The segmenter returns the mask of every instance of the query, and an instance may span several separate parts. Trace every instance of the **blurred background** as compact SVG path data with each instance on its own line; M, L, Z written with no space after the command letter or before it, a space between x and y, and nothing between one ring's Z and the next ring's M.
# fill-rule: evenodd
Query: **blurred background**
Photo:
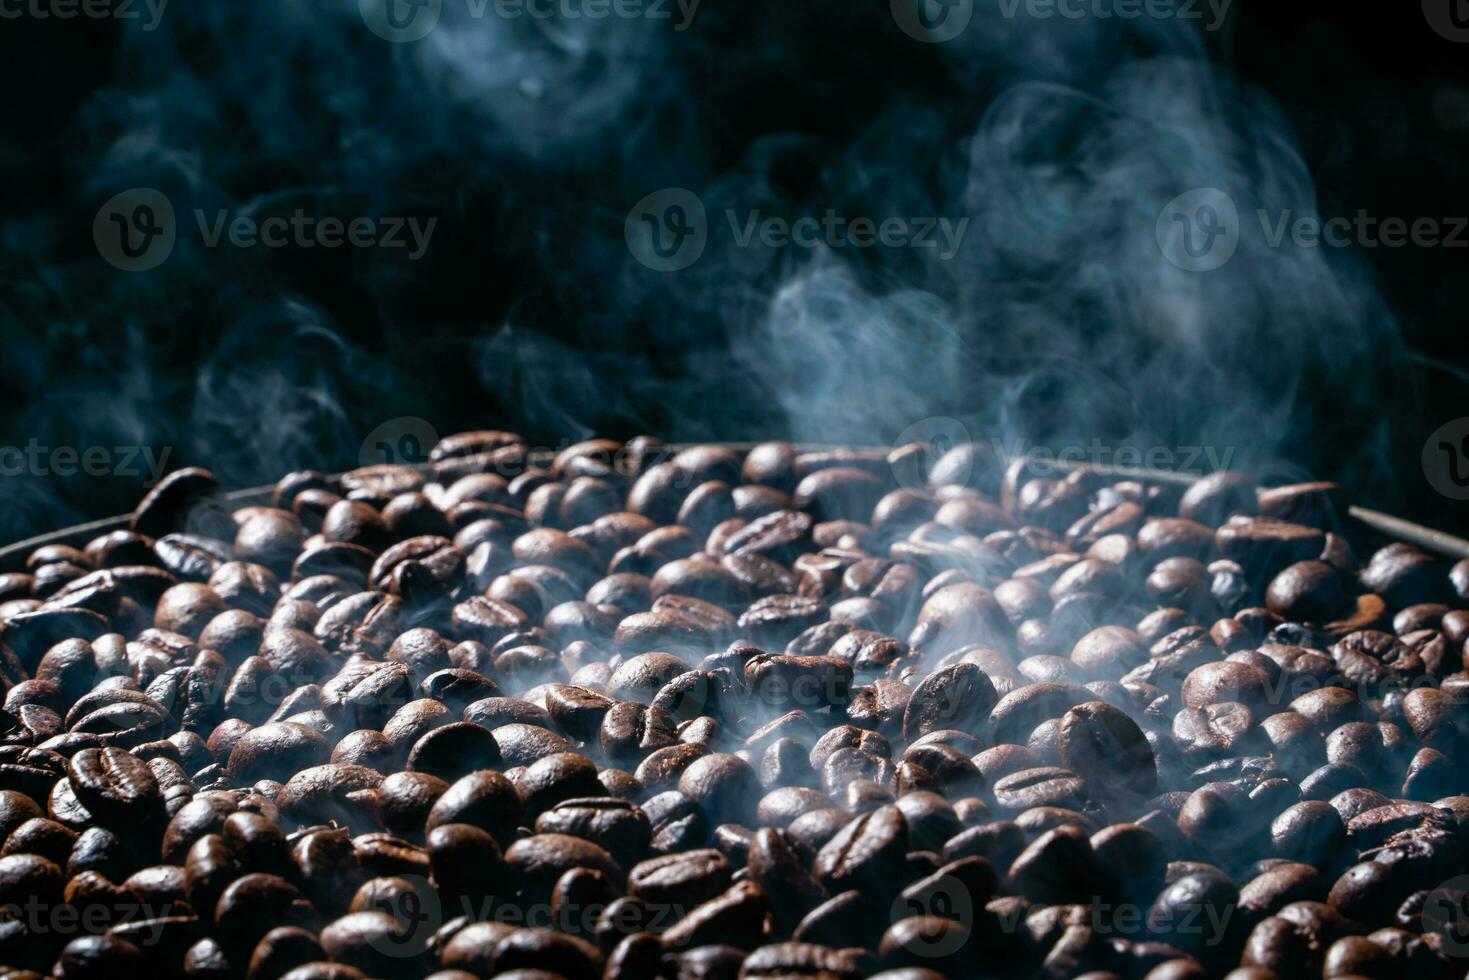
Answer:
M1457 441L1467 434L1463 329L1469 248L1469 49L1452 0L1382 6L1248 0L685 0L420 0L257 0L251 4L121 1L9 0L0 13L0 69L9 92L0 149L0 543L128 509L159 470L207 464L233 487L268 482L291 468L338 469L426 451L425 438L470 427L514 428L550 448L594 434L676 440L787 438L888 443L939 418L1015 452L1044 447L1103 462L1146 461L1203 472L1219 464L1348 482L1359 500L1448 530L1467 531ZM1387 244L1375 230L1391 219L1436 230L1437 244ZM1274 232L1335 218L1351 219L1343 242ZM810 241L786 241L778 231L813 216L827 229ZM895 232L878 243L854 233L860 218ZM1222 233L1225 251L1192 252Z

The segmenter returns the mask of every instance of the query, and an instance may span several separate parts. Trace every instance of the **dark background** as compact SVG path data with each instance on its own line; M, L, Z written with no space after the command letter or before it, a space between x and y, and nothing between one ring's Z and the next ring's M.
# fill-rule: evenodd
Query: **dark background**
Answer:
M1225 30L1204 36L1175 24L976 24L950 45L922 45L896 31L885 0L705 0L687 33L628 27L547 37L541 25L440 25L441 48L387 44L364 29L352 3L174 4L151 34L114 20L0 20L0 73L8 93L0 154L0 446L169 446L169 465L210 464L231 486L265 482L289 468L356 466L369 432L402 416L425 418L443 434L464 427L518 428L549 447L590 435L652 432L671 440L785 436L886 442L929 416L957 417L975 434L1047 445L1207 446L1286 478L1308 473L1349 482L1363 500L1447 529L1469 530L1460 505L1433 490L1419 460L1429 433L1463 414L1465 250L1400 248L1325 255L1245 253L1204 287L1161 265L1149 235L1161 203L1195 186L1225 186L1240 200L1335 215L1442 217L1469 214L1469 50L1430 31L1419 6L1234 1ZM691 187L709 204L786 214L973 215L974 226L957 263L908 254L815 255L712 248L694 269L669 276L637 267L623 243L623 219L635 200L665 186ZM205 249L184 240L160 269L129 275L100 260L90 233L100 203L138 185L163 190L179 209L438 218L429 253L417 263L383 250ZM128 509L142 489L138 476L66 477L44 472L0 477L0 542ZM1019 84L1022 126L1005 127Z

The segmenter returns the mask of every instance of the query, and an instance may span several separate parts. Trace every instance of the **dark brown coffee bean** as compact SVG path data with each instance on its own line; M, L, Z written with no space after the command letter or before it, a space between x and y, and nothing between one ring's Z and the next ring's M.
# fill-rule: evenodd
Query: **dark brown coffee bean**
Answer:
M702 849L667 855L642 862L633 868L628 877L628 886L631 894L656 909L678 909L686 912L722 893L730 885L732 870L726 858L715 849Z
M1258 511L1255 481L1245 474L1229 471L1222 471L1206 477L1189 487L1180 500L1178 508L1181 517L1216 527L1233 514L1251 515Z
M1041 722L1063 716L1071 707L1095 700L1090 691L1079 685L1053 682L1031 684L1017 689L1001 698L991 712L990 719L995 728L995 740L1000 743L1021 743Z
M567 799L601 796L605 791L598 779L596 766L585 757L572 752L549 755L531 764L517 778L516 785L522 801L526 818L532 820L546 810Z
M1207 873L1187 874L1174 881L1157 896L1147 914L1147 927L1149 935L1159 941L1166 942L1191 955L1200 956L1226 945L1232 916L1238 900L1238 889L1224 875Z
M216 492L219 486L217 478L208 470L195 467L177 470L169 474L149 491L132 514L129 523L130 530L141 535L156 537L166 534L182 525L194 507Z
M1307 623L1322 624L1331 620L1341 613L1349 598L1346 581L1339 570L1323 562L1313 560L1294 564L1281 571L1270 584L1266 594L1267 605L1270 610L1288 620Z
M154 834L162 833L163 799L157 779L145 763L121 749L83 749L72 758L68 770L69 783L79 803L115 832Z
M456 779L473 771L493 768L501 763L502 755L496 738L489 730L469 722L456 722L436 728L421 737L410 750L407 764L410 771L425 772L447 780Z
M1009 870L1010 882L1016 891L1033 901L1048 903L1087 902L1092 893L1097 875L1094 857L1085 831L1075 826L1063 826L1042 833L1016 857Z
M523 629L530 625L529 617L517 607L485 596L477 596L454 607L451 616L456 636L462 640L472 640L492 645L510 633Z
M273 779L283 782L302 769L328 762L330 747L325 736L309 726L294 722L278 722L251 729L235 742L228 756L229 775L239 785L248 785L262 779Z
M701 671L692 671L678 675L663 686L653 698L649 709L662 709L679 725L702 717L717 721L725 715L726 689L723 678L719 675Z
M651 837L652 829L649 820L640 808L625 800L601 798L566 799L540 815L536 821L536 831L541 834L561 834L589 840L603 848L622 865L630 867L644 856Z
M1334 857L1345 836L1343 823L1337 811L1328 804L1320 801L1306 801L1294 805L1281 812L1271 823L1270 836L1274 853L1282 858L1308 863L1324 862Z
M808 710L845 705L850 698L853 673L851 665L832 657L800 657L761 654L751 658L744 666L745 684L754 700L772 710L787 710L793 708Z
M1445 568L1422 550L1407 544L1397 543L1386 546L1375 553L1361 573L1361 581L1365 590L1382 596L1392 609L1401 609L1416 604L1430 602L1447 602L1453 597Z
M1224 702L1199 709L1184 709L1173 718L1172 735L1186 761L1198 764L1236 754L1248 748L1256 730L1254 715L1246 706L1235 702Z
M1181 690L1183 704L1190 708L1202 708L1223 702L1238 702L1244 704L1259 717L1271 712L1269 700L1270 679L1265 671L1242 662L1223 661L1198 667L1184 680Z
M1420 743L1457 759L1469 742L1469 721L1456 697L1442 690L1419 687L1409 692L1403 700L1403 717Z
M576 837L552 833L535 835L518 840L505 851L504 858L518 893L528 901L549 905L551 893L558 879L569 870L580 867L599 871L618 888L622 888L625 877L622 869L606 851L592 842Z
M1013 814L1039 807L1061 807L1073 809L1083 804L1086 798L1086 783L1071 770L1053 767L1025 770L1002 778L995 783L994 790L996 801L1002 808Z
M633 701L623 701L612 706L603 717L599 731L600 744L609 761L618 764L636 766L651 751L673 745L677 742L676 722L666 711L657 707L648 707Z
M1059 734L1059 749L1061 758L1069 768L1083 777L1094 794L1113 799L1123 796L1147 797L1157 788L1157 770L1152 749L1140 728L1121 710L1104 702L1094 701L1070 708L1061 719Z
M500 848L492 836L480 828L465 824L441 824L428 833L427 844L434 883L444 897L478 899L503 891L504 861Z
M712 754L696 759L681 773L678 789L701 807L712 826L723 823L749 824L754 821L756 804L762 795L759 781L750 765L738 756L725 754Z
M901 810L894 806L884 806L853 819L820 850L812 867L814 874L829 891L838 892L852 885L871 895L892 894L901 879L901 866L908 847L908 826Z
M249 957L248 976L283 976L295 968L326 959L326 955L316 937L308 931L299 927L279 927L266 932Z
M916 687L905 709L903 724L903 736L911 740L934 731L945 729L975 731L994 709L999 698L989 678L973 663L960 663L934 672Z

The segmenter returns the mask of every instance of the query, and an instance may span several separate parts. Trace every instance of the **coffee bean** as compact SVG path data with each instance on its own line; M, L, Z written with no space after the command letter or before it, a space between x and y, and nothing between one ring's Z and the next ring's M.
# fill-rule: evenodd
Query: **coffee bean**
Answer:
M1325 623L1341 613L1348 599L1347 586L1340 571L1324 562L1314 560L1296 563L1281 571L1271 582L1266 594L1267 608L1286 619L1318 624Z
M628 877L629 893L655 908L688 911L720 894L730 885L732 870L726 858L715 849L703 849L655 858L640 863L633 868Z
M1062 717L1059 734L1059 753L1068 767L1083 777L1094 794L1111 799L1128 795L1143 797L1150 796L1157 787L1157 770L1153 752L1141 730L1123 711L1104 702L1094 701L1073 707Z
M141 832L145 835L161 833L163 799L156 777L146 764L122 749L84 749L72 758L67 772L70 784L78 802L115 832Z
M131 515L128 528L137 534L153 537L164 535L182 525L193 508L218 490L219 482L210 471L196 467L177 470L169 474L150 490Z
M820 849L813 865L814 874L829 891L840 892L850 885L872 895L891 894L901 877L902 858L908 848L908 826L901 810L893 806L885 806L854 818Z
M989 678L974 664L961 663L932 673L915 688L904 712L903 733L907 739L915 739L930 732L942 729L975 730L983 719L987 718L999 699Z
M17 879L64 866L65 899L106 913L128 898L197 914L103 921L165 973L181 966L135 940L162 935L196 974L316 976L560 973L617 976L661 972L864 975L880 970L972 972L977 956L1047 975L1224 975L1232 969L1372 973L1416 954L1436 972L1426 940L1387 923L1425 924L1430 893L1453 860L1453 766L1463 748L1456 574L1412 547L1383 547L1357 575L1339 487L1309 484L1259 491L1244 474L1219 474L1183 493L1018 462L1005 473L974 444L927 466L929 447L801 452L789 444L663 452L654 441L587 440L534 467L521 437L487 431L444 440L427 476L407 466L366 467L337 479L307 472L282 480L269 507L197 508L181 477L173 517L149 537L133 532L33 551L22 573L0 577L0 669L7 695L0 721L0 861L35 857ZM487 903L550 908L547 920L417 927L405 902L434 915ZM72 943L68 973L129 952ZM1099 902L1150 908L1146 923L1128 925ZM48 970L63 949L43 942L26 965ZM1379 932L1349 936L1336 908Z

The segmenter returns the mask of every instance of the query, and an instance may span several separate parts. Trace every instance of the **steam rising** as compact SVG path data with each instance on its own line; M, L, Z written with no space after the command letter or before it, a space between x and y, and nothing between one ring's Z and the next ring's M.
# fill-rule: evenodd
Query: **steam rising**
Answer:
M1381 390L1347 380L1367 362L1380 379L1399 350L1393 324L1361 266L1345 250L1267 246L1254 211L1314 213L1314 191L1285 124L1260 94L1240 90L1213 65L1198 23L1172 20L1037 20L982 2L960 38L925 45L899 31L886 0L700 6L686 32L660 19L507 20L488 7L446 0L438 27L420 42L392 45L366 30L355 0L318 4L265 0L249 5L171 4L155 31L119 24L116 80L77 108L76 208L47 220L0 227L11 278L0 313L6 336L21 336L2 378L26 407L16 428L50 444L172 444L176 463L206 462L237 486L266 480L290 466L352 466L364 434L396 415L424 415L445 431L463 425L518 426L542 441L652 430L668 438L806 437L883 443L927 416L956 416L975 436L1030 443L1232 447L1240 463L1267 463L1277 452L1317 463L1321 445L1341 442L1327 426L1360 427ZM422 263L382 250L284 251L205 248L193 226L195 209L236 213L439 217L439 228ZM919 248L739 245L730 227L756 213L789 221L831 210L846 217L970 220L956 258ZM128 276L100 263L88 232L100 202L137 185L162 189L179 213L179 247L160 269ZM1206 275L1176 269L1160 252L1153 228L1166 202L1195 187L1221 187L1237 202L1246 233L1231 263ZM621 240L628 207L661 186L692 189L709 211L709 248L689 270L661 274L638 265ZM6 479L13 501L0 521L6 540L96 510L51 477ZM1328 420L1303 410L1301 386L1341 392ZM125 501L137 488L125 479L105 493ZM77 360L110 380L102 387L75 370ZM1371 431L1357 473L1370 478Z

